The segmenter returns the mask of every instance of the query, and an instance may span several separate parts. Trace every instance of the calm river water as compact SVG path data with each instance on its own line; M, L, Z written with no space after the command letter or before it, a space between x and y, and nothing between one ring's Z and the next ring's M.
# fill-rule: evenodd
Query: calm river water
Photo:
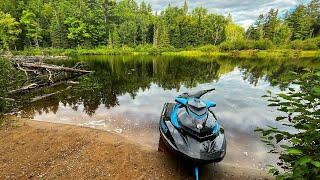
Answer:
M254 168L263 168L267 164L274 164L277 157L267 153L268 149L259 139L259 135L254 132L255 128L269 125L279 127L273 120L279 113L273 108L267 106L267 101L261 97L268 90L278 92L286 89L286 84L278 84L277 80L285 81L291 70L297 70L305 68L319 67L315 60L255 59L201 58L191 58L156 56L85 56L69 60L54 63L71 67L78 62L82 62L83 68L94 71L92 74L81 77L73 81L79 82L70 88L66 88L70 85L63 84L51 90L46 90L33 95L44 93L60 92L45 99L29 104L23 108L23 115L35 120L77 125L95 128L119 134L137 142L143 146L158 148L159 136L158 123L163 104L167 102L173 102L175 97L184 92L190 92L213 87L217 90L202 97L217 102L215 111L220 122L225 128L228 142L227 155L224 162Z

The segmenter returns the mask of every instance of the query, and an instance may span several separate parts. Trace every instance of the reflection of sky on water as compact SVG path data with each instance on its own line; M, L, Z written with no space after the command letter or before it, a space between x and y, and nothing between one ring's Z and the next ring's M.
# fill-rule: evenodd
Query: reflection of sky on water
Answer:
M262 126L271 125L276 126L280 125L271 121L276 115L274 108L267 107L267 101L260 97L269 89L276 92L280 89L270 87L267 81L260 80L256 86L252 85L243 79L241 71L238 68L224 75L216 82L201 84L194 88L188 89L182 85L180 89L165 90L152 82L150 88L145 90L139 89L134 99L127 93L118 97L119 106L116 106L109 109L102 104L98 108L92 116L86 114L82 104L80 104L77 111L73 110L69 105L65 106L60 103L58 111L54 114L53 112L39 114L38 112L34 117L35 120L42 120L52 122L81 125L105 130L120 133L125 136L136 140L142 144L153 147L157 146L159 136L158 127L158 123L164 102L173 102L174 98L182 93L215 87L215 91L204 96L204 98L215 101L217 104L215 111L220 122L225 127L228 139L228 155L225 161L232 163L254 162L254 166L274 162L274 158L270 155L266 154L266 147L260 141L257 134L254 133L254 129L258 126Z
M39 120L44 119L50 119L53 121L62 121L69 124L76 124L83 121L99 120L99 117L113 117L121 115L126 117L131 122L158 123L159 118L164 102L173 102L175 97L184 92L193 91L215 87L217 90L204 96L204 98L210 99L216 102L217 106L215 109L217 115L223 125L235 131L247 133L252 133L255 127L259 126L270 125L272 118L275 117L275 112L273 108L267 107L267 101L260 97L265 93L266 89L270 89L273 91L278 91L278 88L271 88L266 81L261 81L255 86L251 85L242 79L240 71L236 69L230 73L223 76L216 82L200 84L195 88L188 89L182 86L178 92L176 89L166 90L155 84L151 84L149 89L143 90L139 89L134 99L127 93L118 97L119 105L108 109L103 106L105 105L100 105L93 116L87 116L81 104L76 112L71 107L60 105L57 113L47 113L37 114L34 118Z

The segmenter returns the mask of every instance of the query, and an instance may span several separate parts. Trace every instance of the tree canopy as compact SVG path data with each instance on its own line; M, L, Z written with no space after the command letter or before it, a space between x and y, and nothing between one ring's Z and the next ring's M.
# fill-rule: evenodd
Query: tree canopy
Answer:
M247 32L247 37L250 39L259 40L264 39L268 39L275 43L285 43L291 40L304 40L310 38L319 36L320 22L320 0L312 0L310 3L305 5L303 4L298 5L295 9L288 11L284 14L279 14L279 11L276 9L272 9L266 14L261 14L254 24L248 28Z
M245 34L243 28L233 22L231 16L225 16L213 13L209 13L207 9L203 7L197 7L192 10L188 8L188 1L185 1L182 7L174 7L169 4L161 13L152 11L151 5L144 2L138 3L134 0L53 0L2 0L0 3L0 10L1 14L0 19L0 48L6 50L15 48L22 49L32 47L40 47L71 48L80 46L89 48L103 45L112 47L121 46L129 46L133 47L137 46L150 44L156 47L163 47L170 46L179 48L183 48L191 46L199 46L209 44L216 45L226 41L237 41L245 38L257 40L266 39L278 44L285 43L291 40L302 40L318 36L320 32L319 5L319 0L312 0L309 4L303 5L299 5L293 10L289 11L284 15L279 13L278 9L271 9L266 15L260 15L256 23L249 27Z

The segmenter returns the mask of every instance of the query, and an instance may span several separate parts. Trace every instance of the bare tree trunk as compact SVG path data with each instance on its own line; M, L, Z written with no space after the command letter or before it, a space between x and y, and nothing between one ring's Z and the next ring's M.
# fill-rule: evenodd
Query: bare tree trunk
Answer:
M157 26L156 25L155 23L154 26L154 33L153 42L153 46L156 47L158 46L158 37L159 31Z
M50 65L46 64L34 63L19 63L19 66L22 67L27 68L38 69L54 71L73 72L71 73L90 73L93 71L89 71L77 69L66 67Z
M220 30L220 26L219 26L216 31L215 33L214 44L215 45L216 45L219 35Z

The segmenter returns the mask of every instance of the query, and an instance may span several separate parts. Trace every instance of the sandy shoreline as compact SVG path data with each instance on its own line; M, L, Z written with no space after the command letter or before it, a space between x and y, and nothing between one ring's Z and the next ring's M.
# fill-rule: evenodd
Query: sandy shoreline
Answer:
M23 119L19 119L16 127L4 127L0 128L0 179L62 179L150 179L194 179L193 173L193 169L180 160L167 153L157 151L151 148L141 146L135 142L115 134L93 129L75 126L34 121ZM220 164L206 166L200 170L200 179L274 179L265 172L258 169L252 169L237 167L231 164L219 163Z

